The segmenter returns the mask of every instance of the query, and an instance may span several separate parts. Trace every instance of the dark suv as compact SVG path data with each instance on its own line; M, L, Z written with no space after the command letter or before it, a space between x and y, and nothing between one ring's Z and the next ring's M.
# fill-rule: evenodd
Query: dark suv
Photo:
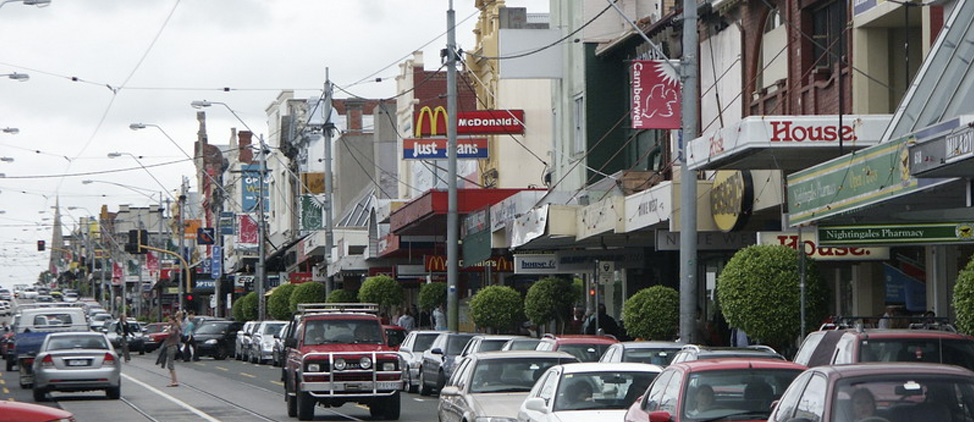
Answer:
M241 329L243 323L234 321L209 319L204 321L195 329L193 338L197 356L210 356L218 360L223 360L234 353L236 332Z

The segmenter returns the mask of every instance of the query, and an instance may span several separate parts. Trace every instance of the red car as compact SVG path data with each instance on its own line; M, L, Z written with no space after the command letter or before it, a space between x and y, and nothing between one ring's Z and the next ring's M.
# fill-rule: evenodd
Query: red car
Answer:
M570 335L554 336L547 333L540 341L535 350L546 351L563 351L578 357L581 362L597 362L605 351L613 344L618 343L616 339L608 336L586 335Z
M168 336L167 329L169 324L159 322L157 323L150 323L145 325L145 343L144 345L145 351L150 352L158 348L165 341Z
M787 361L763 359L730 359L726 360L701 360L670 365L656 377L645 393L630 406L624 418L625 422L648 422L725 421L766 421L770 415L772 402L780 398L789 385L806 367Z
M74 416L69 412L57 408L29 403L9 401L0 401L0 422L76 422Z

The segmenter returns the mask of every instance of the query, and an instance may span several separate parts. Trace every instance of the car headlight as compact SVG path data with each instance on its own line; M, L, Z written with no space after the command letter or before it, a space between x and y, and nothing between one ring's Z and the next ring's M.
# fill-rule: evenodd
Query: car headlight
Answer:
M217 340L215 339L209 339L204 342L204 344L209 345L213 345L217 344Z
M384 362L382 365L382 371L395 371L396 369L396 363L394 362Z
M362 357L359 361L360 367L363 369L367 369L371 368L372 364L372 362L370 358L366 357Z
M317 363L311 363L307 365L307 370L310 372L320 372L320 365Z
M340 371L346 369L347 365L347 363L343 358L339 358L334 360L334 367L335 369Z

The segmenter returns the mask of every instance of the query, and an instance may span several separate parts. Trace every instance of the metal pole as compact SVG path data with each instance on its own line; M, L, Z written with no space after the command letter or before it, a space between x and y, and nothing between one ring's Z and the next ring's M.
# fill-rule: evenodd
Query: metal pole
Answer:
M266 302L264 297L266 280L266 264L265 255L266 251L265 240L265 208L264 199L265 195L264 188L266 168L266 148L262 134L259 138L260 153L259 154L258 199L258 254L257 277L256 276L258 299L258 320L264 320Z
M448 141L447 145L448 167L448 202L447 225L447 283L448 287L447 300L447 326L450 331L459 331L458 286L458 228L457 185L457 140L456 136L457 112L456 69L455 12L453 8L453 1L450 0L447 15L447 109L448 120L447 129Z
M679 152L681 191L681 199L680 272L681 276L680 291L680 338L687 343L695 343L704 340L696 338L695 332L697 300L697 282L696 278L697 264L697 172L689 169L687 162L686 144L697 136L698 65L697 60L698 37L697 30L697 2L693 0L683 0L683 53L681 70L682 76L682 131L679 135Z
M158 215L159 222L158 223L159 228L156 245L161 249L165 249L164 239L163 235L164 231L164 212L165 208L163 206L163 192L160 192ZM159 311L159 321L162 322L162 299L161 290L157 290L161 293L156 298ZM159 273L157 281L156 280L157 285L161 278L161 255L156 262L159 264ZM151 314L151 305L148 313Z
M184 256L185 252L185 220L187 193L187 182L184 176L181 186L181 193L179 199L180 206L179 219L179 256ZM186 306L185 295L186 295L185 282L189 276L188 269L181 267L178 287L179 297L179 310L185 310Z
M806 320L806 264L805 260L806 258L802 234L802 227L798 226L798 253L800 277L800 283L799 287L800 291L800 340L807 333Z
M220 275L214 278L215 288L214 286L215 305L214 314L217 318L223 316L222 284L224 268L223 261L224 254L223 245L222 223L223 203L221 194L221 199L216 205L215 216L215 235L216 237L215 242L219 252L219 257L211 256L214 259L219 259ZM222 176L220 179L222 185Z
M145 255L139 249L138 260L139 264L138 269L138 282L134 293L136 309L136 318L141 317L142 305L142 293L144 280L143 279L143 273L145 265ZM141 249L141 233L144 227L142 217L141 210L139 210L138 220L139 236L137 236L138 243L140 244L139 248ZM123 294L123 305L127 302ZM128 311L126 310L126 316L130 316ZM148 242L148 238L144 240Z
M332 249L334 245L333 218L333 204L332 199L333 191L332 168L332 146L331 131L334 126L330 119L332 110L332 86L330 82L329 69L325 68L326 78L324 90L324 98L322 106L323 122L322 130L324 147L324 186L325 192L323 200L325 237L325 249L326 279L325 283L326 291L326 298L334 288L331 277L327 277L332 261Z

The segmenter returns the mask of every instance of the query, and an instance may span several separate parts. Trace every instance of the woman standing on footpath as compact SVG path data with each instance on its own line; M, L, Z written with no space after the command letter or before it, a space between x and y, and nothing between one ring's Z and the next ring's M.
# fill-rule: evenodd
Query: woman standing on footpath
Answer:
M171 382L166 386L171 387L176 387L179 385L177 379L175 369L175 362L177 353L179 349L182 331L181 328L179 315L169 317L169 326L167 329L168 336L165 341L164 346L166 348L167 360L167 366L169 370L171 378Z

